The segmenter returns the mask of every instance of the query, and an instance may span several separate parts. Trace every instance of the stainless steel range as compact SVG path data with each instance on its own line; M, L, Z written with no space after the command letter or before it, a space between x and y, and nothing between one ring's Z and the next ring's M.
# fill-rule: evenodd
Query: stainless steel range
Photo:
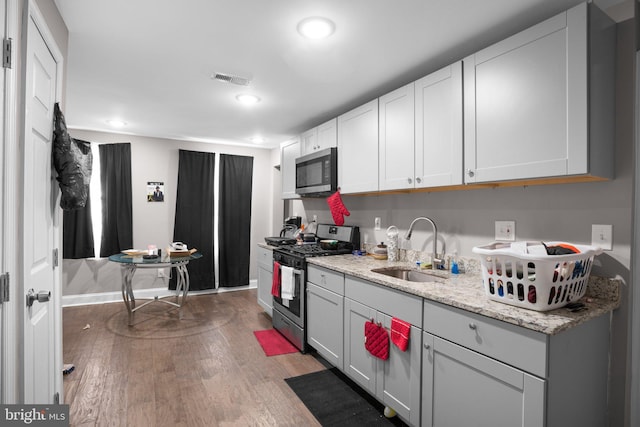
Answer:
M291 284L291 299L275 296L273 298L273 327L304 353L306 352L306 268L307 264L306 259L310 257L348 254L359 248L360 242L359 228L355 226L338 226L326 224L318 224L316 232L316 240L337 240L339 245L334 249L322 249L319 243L314 242L310 243L287 245L281 246L273 250L274 276Z

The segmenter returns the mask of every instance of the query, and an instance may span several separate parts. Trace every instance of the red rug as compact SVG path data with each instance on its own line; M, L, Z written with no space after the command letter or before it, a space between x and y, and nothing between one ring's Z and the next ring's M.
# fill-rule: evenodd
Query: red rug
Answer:
M254 331L254 334L265 352L266 356L273 356L277 355L297 352L299 350L278 332L274 329L270 329L268 330Z

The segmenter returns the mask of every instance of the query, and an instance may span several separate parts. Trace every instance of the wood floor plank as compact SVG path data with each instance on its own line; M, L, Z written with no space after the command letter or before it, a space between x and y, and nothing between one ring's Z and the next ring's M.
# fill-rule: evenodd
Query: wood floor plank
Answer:
M63 312L63 349L65 363L73 363L77 370L64 377L65 400L70 406L70 422L72 426L241 426L315 426L319 424L284 381L285 378L326 369L313 355L297 353L266 357L252 332L271 328L271 320L257 303L255 289L204 295L190 295L181 320L164 304L150 304L136 314L136 325L128 327L124 305L115 303L89 306L66 307Z

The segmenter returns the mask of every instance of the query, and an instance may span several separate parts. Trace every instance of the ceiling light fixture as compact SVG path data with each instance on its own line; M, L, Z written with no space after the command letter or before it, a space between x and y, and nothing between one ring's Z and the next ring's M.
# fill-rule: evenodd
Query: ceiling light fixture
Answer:
M262 100L258 97L258 96L250 94L240 94L236 96L236 100L246 105L252 105L256 104Z
M300 34L305 37L311 39L322 39L330 36L335 30L335 24L329 19L321 17L309 17L299 22L297 29Z
M107 120L106 123L113 127L118 128L124 127L127 123L123 121L113 119L115 120Z
M251 138L250 137L250 141L254 143L260 144L265 142L266 141L265 138L258 136L256 136Z

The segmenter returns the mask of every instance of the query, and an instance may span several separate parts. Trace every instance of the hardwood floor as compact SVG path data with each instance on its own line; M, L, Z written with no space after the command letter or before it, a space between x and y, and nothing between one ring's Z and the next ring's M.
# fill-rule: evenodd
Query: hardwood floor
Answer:
M208 295L189 296L182 321L178 319L176 310L165 304L153 303L137 312L134 326L128 328L124 304L118 303L63 308L64 362L75 364L75 370L64 377L65 400L70 406L70 421L72 426L313 426L320 425L284 381L285 378L326 369L313 355L297 353L266 357L252 331L271 328L271 320L256 303L256 289Z

